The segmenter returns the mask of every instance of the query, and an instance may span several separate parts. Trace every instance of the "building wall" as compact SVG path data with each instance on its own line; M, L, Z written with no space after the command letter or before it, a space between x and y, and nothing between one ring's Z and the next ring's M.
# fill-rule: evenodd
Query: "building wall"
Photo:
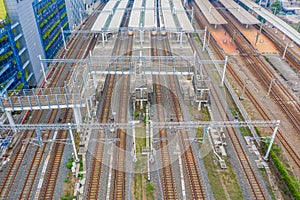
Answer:
M62 28L65 30L69 30L69 26L65 2L64 0L46 0L42 1L34 1L32 4L36 20L36 23L39 31L40 37L41 42L45 53L45 57L49 59L53 58L59 50L63 45L63 39L61 29Z
M23 68L23 64L20 55L19 57L19 52L20 44L15 42L15 35L12 29L11 24L11 19L7 17L5 20L0 20L0 93L3 94L7 90L17 89L17 90L28 87L28 84L26 80L26 76L28 75Z
M42 73L40 67L40 62L37 55L42 55L44 58L44 52L40 40L36 40L39 38L39 35L35 21L35 18L33 13L32 2L31 0L4 0L6 7L7 13L12 19L12 24L19 23L19 26L16 28L19 33L23 33L23 37L20 38L20 43L22 47L26 47L26 51L23 53L22 58L24 64L28 63L26 70L30 73L28 82L30 86L35 86L37 81L41 79Z
M66 5L68 16L69 21L69 25L70 29L73 29L80 24L81 24L82 19L85 17L85 9L83 1L81 0L74 1L70 0L66 0Z

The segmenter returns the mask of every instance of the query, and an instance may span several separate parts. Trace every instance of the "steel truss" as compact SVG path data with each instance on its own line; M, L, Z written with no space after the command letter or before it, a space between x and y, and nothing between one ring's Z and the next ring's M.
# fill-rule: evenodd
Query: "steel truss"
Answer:
M85 129L95 130L104 129L118 128L125 129L131 129L135 127L136 122L133 121L128 123L90 123L92 124L84 123L79 124L73 123L66 123L44 124L14 124L16 125L4 124L0 125L0 130L13 130L11 129L20 130L37 130L35 129L44 130L63 130L76 129L79 127L84 130ZM169 128L182 129L191 128L212 127L216 128L235 127L248 127L252 126L261 127L279 127L280 121L272 120L274 121L199 121L177 122L154 122L152 121L150 125L154 128Z

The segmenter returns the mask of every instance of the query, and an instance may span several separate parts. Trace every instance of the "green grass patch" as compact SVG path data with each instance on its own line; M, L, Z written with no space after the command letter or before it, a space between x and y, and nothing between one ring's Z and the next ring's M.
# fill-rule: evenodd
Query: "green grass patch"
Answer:
M281 149L276 147L274 144L271 150L269 155L269 159L273 162L270 162L276 169L281 182L284 182L293 198L298 200L300 197L299 181L295 181L295 178L291 177L291 176L288 172L288 171L284 165L280 160L278 156L279 152L280 154ZM255 127L256 131L259 136L261 136L261 134L257 127ZM265 146L263 149L264 153L268 147L268 144L265 144ZM286 191L282 191L285 193L286 193Z
M66 165L67 168L70 169L72 168L73 162L73 157L70 157L68 160L67 164Z
M150 183L152 182L147 181L146 186L146 193L147 199L154 199L154 197L155 187Z

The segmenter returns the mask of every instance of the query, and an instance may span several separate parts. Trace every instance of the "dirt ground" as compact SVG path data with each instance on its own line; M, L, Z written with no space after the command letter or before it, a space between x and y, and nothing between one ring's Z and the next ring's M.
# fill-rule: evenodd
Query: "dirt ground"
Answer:
M257 43L256 41L258 30L255 28L251 26L247 29L245 27L241 26L240 25L239 29L253 46L261 53L266 54L274 54L278 53L275 46L264 34L260 34L258 38Z
M237 54L237 49L236 51L237 46L236 45L232 40L232 39L221 26L218 26L217 29L213 29L209 30L211 34L212 37L214 37L218 44L224 51L225 53L230 54Z

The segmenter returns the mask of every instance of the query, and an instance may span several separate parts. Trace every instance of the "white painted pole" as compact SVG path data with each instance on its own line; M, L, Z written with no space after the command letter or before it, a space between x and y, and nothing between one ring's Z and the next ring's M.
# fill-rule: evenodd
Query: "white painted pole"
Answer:
M45 70L41 56L42 55L38 55L38 56L40 60L41 65L44 78L44 79L47 84L47 79L46 75Z
M181 31L180 36L180 47L182 47L183 34Z
M205 31L204 35L203 46L202 51L206 50L205 49L206 41L207 30L207 28L205 25Z
M228 57L227 55L225 58L225 61L223 71L221 85L219 86L224 86L225 74L227 65Z
M244 95L246 86L248 80L247 78L244 82L244 83L241 96L240 97L241 101L242 100L244 99Z
M273 134L271 138L270 145L269 143L268 149L264 158L266 160L268 160L268 157L274 141L276 136L277 132L278 129L280 124L280 119L279 121L278 119L277 124L273 132Z
M61 26L62 39L63 39L64 47L65 51L67 49L66 46L65 36L64 36L63 32L63 28Z
M14 126L15 124L14 120L11 114L11 112L7 111L5 112L10 124L10 125ZM15 128L11 129L15 132L17 132L17 130Z
M286 43L285 49L283 54L282 59L285 59L285 56L289 43Z
M132 123L132 127L133 139L133 162L136 162L137 161L136 152L136 147L135 132L135 125L136 124Z
M209 47L210 39L211 35L210 31L208 34L207 47Z
M69 131L70 135L73 149L75 158L75 162L79 162L79 161L78 157L75 143L72 130L70 126Z
M104 48L105 46L105 41L104 32L102 32L102 42Z
M269 96L272 86L273 82L275 79L272 78L272 79L269 86L268 91L266 95L267 96Z

